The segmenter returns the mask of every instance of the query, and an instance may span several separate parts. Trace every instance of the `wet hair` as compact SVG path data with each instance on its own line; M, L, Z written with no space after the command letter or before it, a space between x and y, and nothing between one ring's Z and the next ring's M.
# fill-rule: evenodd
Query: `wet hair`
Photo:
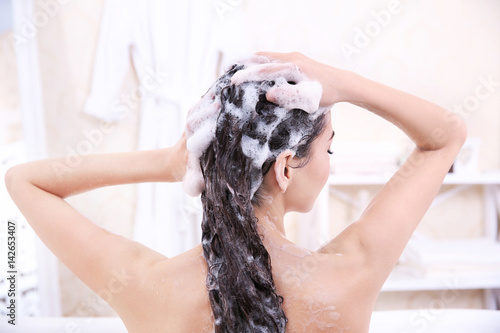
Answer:
M203 206L202 235L202 244L204 256L208 267L206 282L209 298L215 321L215 332L284 332L288 320L282 307L283 297L278 294L272 275L270 256L263 244L257 228L258 220L255 215L254 208L261 204L264 196L261 184L265 175L269 171L279 154L288 149L294 151L296 157L301 158L301 165L307 163L313 141L321 134L325 127L325 114L313 115L299 109L289 110L278 118L277 113L284 111L279 106L266 100L265 95L268 88L272 86L274 82L248 82L237 86L231 84L230 79L232 75L243 67L235 65L215 82L215 97L220 99L221 110L217 120L215 138L200 158L200 164L206 189L200 194ZM245 138L257 142L257 148L270 149L266 159L261 165L256 164L253 158L247 155L242 147L242 142ZM258 92L258 101L251 110L240 113L232 111L248 107L244 102L245 95L253 88ZM266 129L271 129L271 133L266 133ZM301 133L297 141L297 133Z

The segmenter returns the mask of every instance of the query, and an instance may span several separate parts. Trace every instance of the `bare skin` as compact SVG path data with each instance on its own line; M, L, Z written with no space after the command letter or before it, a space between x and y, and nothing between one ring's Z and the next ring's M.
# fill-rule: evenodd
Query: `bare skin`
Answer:
M284 298L284 308L288 319L287 332L367 332L374 303L381 288L419 222L429 207L466 137L466 127L458 117L434 104L351 73L319 63L298 53L263 53L279 62L262 68L258 76L272 78L296 66L309 77L318 80L323 86L321 105L332 105L339 102L349 102L363 107L392 122L403 130L416 144L416 148L402 167L380 191L366 209L359 220L354 222L338 236L315 253L301 248L285 239L283 217L288 211L308 211L328 178L328 151L332 138L331 123L314 143L310 163L301 168L291 168L297 161L289 151L281 154L263 182L272 200L255 210L264 244L271 256L274 278L278 291ZM54 162L65 163L64 159L35 161L13 167L6 173L6 183L9 193L42 241L87 285L106 300L122 319L130 332L213 332L213 318L205 287L206 266L200 245L174 258L168 258L138 243L106 231L93 223L67 204L63 198L104 186L144 182L173 182L181 180L185 172L187 155L184 135L175 146L159 150L85 156L80 164L60 173L54 167ZM275 96L271 89L266 97L272 101Z

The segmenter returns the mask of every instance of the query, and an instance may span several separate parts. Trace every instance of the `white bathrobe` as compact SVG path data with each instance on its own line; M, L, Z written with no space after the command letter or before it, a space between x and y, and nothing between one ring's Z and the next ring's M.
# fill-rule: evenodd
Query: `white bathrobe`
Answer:
M208 88L216 77L216 68L225 44L230 44L239 29L224 30L224 19L215 9L211 1L201 0L167 1L163 0L107 0L104 5L92 81L91 93L84 106L84 112L103 120L113 122L120 121L131 108L129 106L140 99L140 121L138 151L166 147L174 144L182 133L185 115L189 109ZM184 193L180 184L138 184L138 194L134 232L134 239L169 257L176 255L199 243L201 236L200 226L201 214L199 199L191 198ZM119 102L122 84L130 64L130 56L139 80L139 87L123 96L129 103ZM238 15L239 7L231 8L231 15Z

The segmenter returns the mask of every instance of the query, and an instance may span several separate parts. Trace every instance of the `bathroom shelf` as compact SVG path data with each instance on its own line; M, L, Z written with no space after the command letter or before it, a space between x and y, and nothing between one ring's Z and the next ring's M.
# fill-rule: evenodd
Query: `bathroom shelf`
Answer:
M382 288L382 292L397 291L408 291L431 290L460 290L483 289L500 289L500 268L493 270L489 270L485 272L467 272L458 270L453 272L433 274L429 274L423 277L412 278L406 277L399 277L398 268L395 269Z
M378 174L344 175L346 174L340 175L331 174L328 180L328 185L346 185L350 186L361 185L384 185L390 178L393 174ZM455 174L447 174L442 184L457 185L465 184L474 185L500 185L500 172L489 172L491 173L469 174L465 175Z
M500 262L493 264L486 269L479 269L475 270L465 269L463 265L457 265L456 269L440 270L439 273L430 271L425 274L409 274L408 268L402 265L395 268L382 288L382 292L432 290L451 290L480 289L485 290L487 308L494 308L496 303L495 293L500 294ZM500 172L491 172L487 173L467 174L447 174L443 182L444 186L433 202L434 206L473 186L481 186L483 193L484 228L484 240L498 242L498 219L500 215ZM314 210L314 216L321 222L314 227L318 238L329 233L330 209L330 196L333 196L355 207L361 211L367 204L366 192L362 190L353 195L349 187L365 187L369 186L382 187L390 178L393 174L387 173L385 174L359 174L355 175L339 174L331 174L326 187L318 199L318 203ZM479 259L477 265L481 265Z
M444 185L455 185L454 187L440 192L435 198L431 207L455 195L472 186L477 185L482 186L484 195L484 209L485 215L484 228L486 237L498 241L498 217L500 217L500 172L490 172L488 173L466 174L447 174L443 182ZM327 190L323 194L323 204L325 212L323 216L328 222L329 211L328 199L330 194L334 195L345 201L358 207L362 205L357 198L347 196L342 190L342 186L381 186L387 183L392 175L388 174L381 175L377 174L370 175L366 174L356 175L334 175L329 176Z

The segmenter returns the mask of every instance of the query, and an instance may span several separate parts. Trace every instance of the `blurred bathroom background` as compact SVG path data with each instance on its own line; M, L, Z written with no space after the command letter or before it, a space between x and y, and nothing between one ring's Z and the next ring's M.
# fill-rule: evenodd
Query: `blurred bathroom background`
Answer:
M231 61L260 50L298 51L323 62L352 71L432 101L460 115L468 125L470 135L439 196L423 220L379 298L375 310L464 308L469 309L498 309L500 296L500 249L498 234L500 197L500 2L496 0L352 0L346 1L304 0L190 0L180 1L98 0L0 0L0 280L0 303L6 303L6 245L7 219L18 221L19 314L38 316L113 316L113 311L42 246L8 197L2 178L8 167L27 160L66 156L66 163L55 167L62 173L76 164L84 154L153 149L173 144L181 134L187 111ZM343 102L333 107L332 122L336 134L333 145L332 176L312 213L303 216L289 215L286 229L290 239L313 250L357 218L370 199L410 151L413 144L399 129L369 112ZM170 257L196 245L200 238L200 199L184 196L180 184L144 184L104 188L67 199L70 203L104 229L138 240Z

